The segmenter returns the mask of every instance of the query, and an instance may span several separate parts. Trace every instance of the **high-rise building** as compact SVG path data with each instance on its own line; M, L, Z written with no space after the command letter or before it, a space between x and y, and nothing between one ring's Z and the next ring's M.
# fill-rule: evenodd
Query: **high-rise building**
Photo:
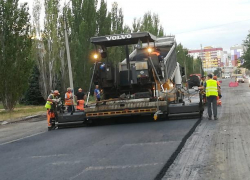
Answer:
M239 66L243 64L244 62L244 61L241 57L243 56L244 50L244 46L240 45L237 45L230 47L231 58L232 64L234 66Z
M214 48L210 46L206 46L208 47L204 47L204 49L190 50L188 51L189 55L193 56L194 58L201 57L203 64L203 69L208 72L212 72L223 65L222 61L223 55L223 48L219 47L220 48Z
M229 65L229 57L227 56L229 56L227 52L228 51L223 51L223 59L222 57L223 66L224 66L228 67Z

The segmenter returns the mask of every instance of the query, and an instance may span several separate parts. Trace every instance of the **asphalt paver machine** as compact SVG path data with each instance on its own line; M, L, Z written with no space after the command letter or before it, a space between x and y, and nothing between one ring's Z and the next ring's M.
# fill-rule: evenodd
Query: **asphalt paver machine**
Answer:
M85 110L86 121L103 118L140 115L147 115L151 116L156 120L162 117L167 117L179 115L190 116L195 116L202 117L203 109L202 97L197 89L190 89L183 86L182 78L185 74L184 70L177 61L176 50L176 42L174 36L168 36L159 38L147 32L137 32L139 33L120 34L96 37L92 37L91 40L95 47L95 51L93 56L96 61L91 82L91 86L95 85L99 85L102 95L101 101L95 102L87 102ZM109 61L109 47L120 46L119 50L125 52L125 59L118 59L118 63Z

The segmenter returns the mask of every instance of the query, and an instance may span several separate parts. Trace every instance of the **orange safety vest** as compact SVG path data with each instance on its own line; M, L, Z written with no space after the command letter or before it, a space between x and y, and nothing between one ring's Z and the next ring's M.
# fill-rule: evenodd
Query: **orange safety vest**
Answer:
M159 52L155 51L150 54L153 54L159 56L161 54Z
M68 106L73 105L73 99L70 99L70 98L72 95L72 93L67 93L69 92L66 93L67 99L65 99L65 105Z
M218 87L220 87L220 82L218 80L217 83Z
M78 100L77 110L84 110L84 102L86 101L82 100Z

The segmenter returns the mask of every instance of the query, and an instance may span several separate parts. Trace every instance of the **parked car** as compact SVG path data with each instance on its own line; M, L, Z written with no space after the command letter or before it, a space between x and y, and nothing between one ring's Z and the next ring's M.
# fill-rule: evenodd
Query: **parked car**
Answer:
M241 76L237 76L236 81L239 82L244 83L244 78Z
M225 79L230 78L230 75L225 75Z

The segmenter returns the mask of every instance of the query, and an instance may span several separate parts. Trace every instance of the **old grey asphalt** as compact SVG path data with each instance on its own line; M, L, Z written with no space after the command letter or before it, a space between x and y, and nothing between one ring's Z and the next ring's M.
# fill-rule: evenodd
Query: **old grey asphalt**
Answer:
M10 179L30 180L51 179L81 179L92 180L133 179L150 180L154 179L181 142L183 137L187 134L197 121L196 119L168 121L154 122L145 120L141 120L137 123L131 123L131 120L123 123L109 123L91 127L66 128L48 132L45 131L46 125L46 120L41 120L29 121L0 127L1 138L0 139L0 174L1 180ZM15 131L11 133L11 125ZM7 134L9 137L3 137Z
M219 121L211 121L204 119L193 134L187 141L185 145L173 164L168 170L163 179L166 180L238 180L250 180L250 102L250 88L248 82L240 83L238 87L227 87L231 79L223 80L222 87L222 92L223 96L222 101L222 107L218 107L219 117Z

